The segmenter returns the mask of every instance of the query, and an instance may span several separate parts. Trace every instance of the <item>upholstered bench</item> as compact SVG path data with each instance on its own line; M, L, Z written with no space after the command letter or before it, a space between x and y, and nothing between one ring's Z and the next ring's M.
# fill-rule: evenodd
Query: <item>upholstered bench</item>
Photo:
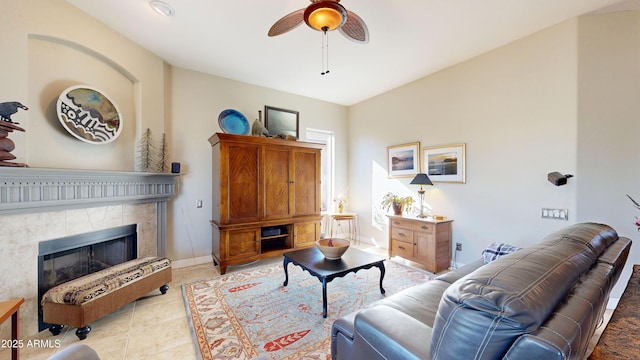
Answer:
M53 335L59 335L64 325L77 327L76 334L80 340L85 339L91 330L89 324L148 293L157 287L164 295L168 289L168 283L172 280L171 263L167 258L147 257L133 260L66 282L55 287L46 292L42 299L43 321L49 324L54 324L49 329Z

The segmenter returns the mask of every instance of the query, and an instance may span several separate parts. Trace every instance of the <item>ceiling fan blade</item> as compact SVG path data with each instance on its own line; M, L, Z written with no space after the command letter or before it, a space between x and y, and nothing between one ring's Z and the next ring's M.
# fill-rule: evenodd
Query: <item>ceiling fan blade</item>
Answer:
M268 33L269 37L280 35L294 29L304 22L304 13L305 9L304 8L293 12L283 17L273 24Z
M358 43L365 44L369 42L369 34L367 26L361 18L351 11L347 10L347 19L343 26L338 29L341 33L349 39L353 41Z

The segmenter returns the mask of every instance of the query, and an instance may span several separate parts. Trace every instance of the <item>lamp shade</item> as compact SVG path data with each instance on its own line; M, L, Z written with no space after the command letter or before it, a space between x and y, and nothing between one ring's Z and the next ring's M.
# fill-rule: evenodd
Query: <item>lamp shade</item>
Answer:
M333 1L319 1L307 7L304 13L304 20L309 27L321 31L330 31L340 27L346 22L347 16L347 11L343 6Z
M433 185L433 184L427 175L428 174L422 173L418 173L410 183L410 184L419 185Z

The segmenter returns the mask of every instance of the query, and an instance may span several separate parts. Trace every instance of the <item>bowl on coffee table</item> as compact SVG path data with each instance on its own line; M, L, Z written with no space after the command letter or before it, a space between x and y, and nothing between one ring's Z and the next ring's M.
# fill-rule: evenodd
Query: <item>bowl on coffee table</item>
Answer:
M316 241L316 246L326 259L332 260L336 260L340 259L343 254L349 249L350 243L348 240L339 238L324 238Z

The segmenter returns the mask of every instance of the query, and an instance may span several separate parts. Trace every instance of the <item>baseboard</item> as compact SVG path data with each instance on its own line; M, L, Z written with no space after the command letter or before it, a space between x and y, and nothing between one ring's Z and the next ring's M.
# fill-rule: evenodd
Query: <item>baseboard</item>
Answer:
M196 258L184 259L172 261L172 268L176 269L177 268L181 268L198 265L201 264L209 263L213 263L213 260L211 255L207 255L207 256L198 257Z
M616 308L618 303L620 299L621 298L609 298L606 309L614 309Z

